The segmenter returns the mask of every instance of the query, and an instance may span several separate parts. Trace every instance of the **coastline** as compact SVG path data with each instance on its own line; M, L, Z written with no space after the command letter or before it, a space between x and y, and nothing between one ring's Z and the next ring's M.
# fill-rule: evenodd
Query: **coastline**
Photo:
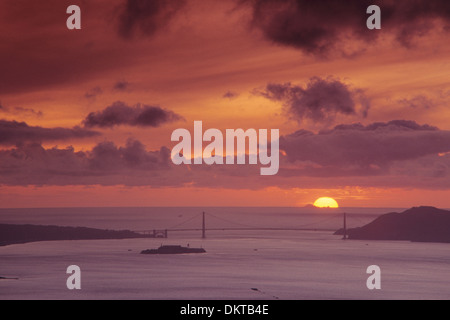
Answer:
M128 230L115 230L99 229L83 227L72 227L48 225L49 226L25 224L21 225L17 224L0 224L0 247L16 244L21 244L33 242L67 240L97 240L118 239L151 238L151 235L144 235Z

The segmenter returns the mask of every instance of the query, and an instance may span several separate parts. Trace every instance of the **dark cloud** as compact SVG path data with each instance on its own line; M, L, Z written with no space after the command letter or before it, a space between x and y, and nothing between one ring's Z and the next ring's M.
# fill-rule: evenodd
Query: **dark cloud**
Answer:
M138 140L129 139L127 142L125 147L118 147L112 142L103 142L94 147L87 157L89 158L89 167L91 170L112 171L116 172L117 170L128 169L151 170L160 169L163 167L168 167L170 161L170 152L167 148L163 147L158 151L146 151L144 145Z
M367 43L374 40L380 35L393 34L398 42L406 47L410 47L414 40L427 34L434 29L444 32L449 32L450 14L450 2L446 0L417 0L413 2L405 0L350 0L346 1L336 0L323 0L319 1L301 0L239 0L241 4L250 5L253 15L252 24L261 30L266 38L276 43L299 48L305 52L320 55L325 55L334 50L343 48L349 39L360 39ZM370 5L378 5L381 9L381 17L382 29L374 31L366 29L366 21L369 16L366 11ZM436 20L442 20L447 27L441 28Z
M103 91L101 87L95 87L89 90L89 91L85 93L85 98L90 99L94 99L99 95L103 93Z
M113 89L117 91L127 91L125 90L129 89L130 83L126 81L119 81L114 84Z
M166 110L157 106L153 106L137 104L137 105L131 107L122 102L118 101L101 111L90 113L83 122L84 127L100 127L104 128L113 127L119 125L125 125L147 127L158 127L163 124L183 119L182 117L172 111Z
M370 107L370 102L361 89L352 89L344 83L338 80L330 78L324 79L314 77L310 81L305 87L297 86L290 83L280 84L268 84L265 89L258 93L271 100L283 102L289 114L294 118L300 121L305 119L309 119L320 122L333 120L337 114L350 115L355 115L359 113L365 118ZM360 107L358 111L358 103Z
M30 126L24 122L0 120L0 145L10 145L21 144L25 142L34 142L55 141L71 139L77 139L94 137L101 135L98 132L77 127L69 129L67 128L45 128L37 126Z
M136 35L151 36L155 34L158 30L167 25L174 15L176 13L183 8L186 2L185 0L126 0L122 8L119 18L119 26L118 30L120 36L126 39L132 38Z
M232 99L238 97L239 95L238 93L230 91L227 91L223 96L223 98Z
M280 138L280 148L285 151L287 158L290 162L301 161L308 161L322 167L333 167L334 171L352 168L367 170L366 174L372 171L383 171L388 169L394 162L411 161L430 155L436 156L440 153L450 152L450 131L444 131L428 125L420 125L412 121L397 120L384 123L375 123L365 126L361 124L340 125L331 130L323 131L316 134L303 130Z

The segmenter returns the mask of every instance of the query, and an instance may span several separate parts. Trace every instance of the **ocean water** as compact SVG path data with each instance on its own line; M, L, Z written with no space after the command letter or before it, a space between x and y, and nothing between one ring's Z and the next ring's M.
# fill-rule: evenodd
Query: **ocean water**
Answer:
M286 207L282 208L273 207L267 208L242 207L238 208L216 207L212 208L184 207L154 207L106 208L49 208L27 209L0 209L0 223L12 223L16 224L25 223L46 225L75 226L121 230L121 229L140 230L185 228L201 228L201 213L205 211L207 220L207 227L214 228L267 227L286 228L329 228L334 229L342 227L342 212L348 212L347 224L351 227L358 226L369 222L381 214L394 211L401 211L405 209L387 208L350 208L328 209Z
M170 232L168 239L144 239L38 242L0 247L0 276L20 279L0 280L0 299L249 299L253 300L284 299L450 299L450 244L344 240L328 231L244 230L207 231L207 238L202 240L200 231ZM337 228L342 225L342 211L320 211L302 208L109 208L90 209L71 208L67 209L33 209L0 210L0 223L25 223L96 227L100 228L142 230L175 227L183 228L200 227L202 209L207 212L207 227L228 228L243 225L261 227L310 227L320 229ZM157 247L162 244L179 244L206 248L206 254L162 255L139 255L140 250ZM382 213L402 210L346 208L349 226L362 225ZM78 265L81 269L81 290L68 290L66 286L68 265ZM381 290L369 290L365 284L369 275L365 271L369 265L378 265L381 269Z

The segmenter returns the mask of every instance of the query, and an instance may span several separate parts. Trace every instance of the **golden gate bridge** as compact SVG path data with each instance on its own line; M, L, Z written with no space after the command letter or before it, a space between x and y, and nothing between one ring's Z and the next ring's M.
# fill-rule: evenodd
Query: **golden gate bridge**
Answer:
M161 229L139 230L135 230L133 231L150 237L163 238L167 238L169 233L178 232L201 232L201 238L205 240L207 231L314 231L335 232L337 228L331 228L317 227L317 225L325 223L325 222L337 219L342 219L343 240L347 238L347 221L348 215L345 213L339 213L330 215L320 220L292 227L273 227L255 226L233 221L214 215L210 213L202 212L188 219L169 228ZM207 227L206 218L208 217L213 218L236 226L230 227ZM181 227L184 225L201 217L201 226L197 227Z

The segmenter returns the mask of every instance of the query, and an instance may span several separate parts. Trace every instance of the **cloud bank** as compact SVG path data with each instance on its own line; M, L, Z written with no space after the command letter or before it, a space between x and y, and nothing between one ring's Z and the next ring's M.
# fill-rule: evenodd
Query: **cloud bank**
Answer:
M287 159L292 162L299 161L308 161L323 166L331 166L338 168L353 166L363 169L378 168L386 168L396 161L405 161L414 160L425 156L448 152L450 148L450 131L443 131L428 125L420 125L412 121L397 120L384 123L375 123L365 126L361 124L339 125L332 129L315 134L304 130L280 138L280 146L286 153Z
M267 177L259 176L259 166L251 165L224 165L220 166L196 165L174 165L170 158L170 146L150 151L138 140L128 140L125 146L119 146L109 141L100 142L90 150L77 152L71 147L63 149L55 148L45 148L40 144L32 141L19 144L12 148L0 150L0 184L11 185L122 185L133 186L172 187L193 186L215 188L227 188L258 189L274 186L282 188L304 187L313 188L327 188L349 186L395 187L450 188L450 132L432 126L404 120L363 124L344 124L336 126L332 129L315 133L303 130L280 137L280 169L278 175Z
M22 144L26 142L36 142L59 141L74 139L91 138L101 135L98 132L79 127L71 128L45 128L37 126L29 126L27 123L14 121L0 120L0 145L11 145Z
M101 142L88 152L75 152L73 148L60 149L56 148L46 149L39 144L33 143L27 144L8 150L0 150L0 183L11 185L91 185L95 184L112 185L122 184L129 185L136 185L140 179L142 172L152 173L145 176L147 186L152 184L151 175L157 176L167 167L170 160L170 151L166 148L162 148L158 151L146 151L144 147L140 142L130 139L124 147L118 147L112 142ZM159 184L165 183L160 179Z

